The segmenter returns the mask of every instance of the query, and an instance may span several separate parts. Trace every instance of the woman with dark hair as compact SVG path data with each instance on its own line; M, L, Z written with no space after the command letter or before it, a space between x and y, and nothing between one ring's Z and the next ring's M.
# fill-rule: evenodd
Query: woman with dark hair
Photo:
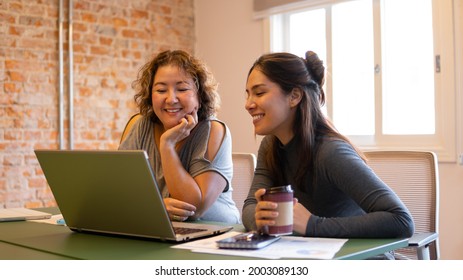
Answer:
M289 53L276 53L263 55L254 63L248 74L246 89L247 96L245 108L252 117L256 135L265 135L259 148L257 164L251 189L243 207L243 223L248 230L266 231L267 226L273 225L278 212L275 210L278 204L260 199L270 187L291 184L294 192L293 232L305 236L351 238L381 238L410 237L414 231L414 223L408 210L394 192L378 178L366 164L362 154L347 138L339 133L324 115L321 108L325 100L323 88L325 70L322 62L314 52L308 51L304 59Z
M183 51L163 51L142 67L133 85L136 91L135 100L142 116L135 124L120 146L121 150L143 149L147 153L171 220L178 221L198 219L231 223L240 223L239 212L232 198L232 190L231 181L233 170L231 151L231 133L225 124L215 118L220 99L217 90L217 84L203 62Z

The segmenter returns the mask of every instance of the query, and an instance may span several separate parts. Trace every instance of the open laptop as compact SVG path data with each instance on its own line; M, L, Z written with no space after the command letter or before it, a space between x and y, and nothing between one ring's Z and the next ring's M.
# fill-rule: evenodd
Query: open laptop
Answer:
M95 151L61 150L35 150L36 155L67 226L73 231L112 234L175 241L187 241L191 239L218 234L231 230L233 226L222 226L206 224L183 222L171 222L165 208L164 203L151 169L146 152L141 150L131 151ZM186 231L190 233L182 234L178 231Z

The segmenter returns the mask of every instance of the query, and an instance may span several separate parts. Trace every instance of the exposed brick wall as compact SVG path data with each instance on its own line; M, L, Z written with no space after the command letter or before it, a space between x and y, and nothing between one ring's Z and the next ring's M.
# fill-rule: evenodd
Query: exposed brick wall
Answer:
M73 39L74 137L74 149L117 149L121 132L128 118L135 110L131 85L139 69L148 59L161 50L178 48L194 53L194 13L193 0L73 0ZM59 57L58 32L59 0L0 0L0 207L35 207L54 206L55 202L33 152L37 148L59 148ZM64 60L64 95L68 95L68 1L64 0ZM65 101L64 139L68 138L67 101ZM68 149L68 140L63 146Z

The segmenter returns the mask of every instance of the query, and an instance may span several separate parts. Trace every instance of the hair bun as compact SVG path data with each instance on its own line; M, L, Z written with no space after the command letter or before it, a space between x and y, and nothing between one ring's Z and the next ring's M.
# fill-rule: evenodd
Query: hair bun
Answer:
M305 55L306 59L306 66L313 80L321 87L323 86L324 82L325 67L324 67L322 59L321 61L318 56L315 52L311 51L307 51Z

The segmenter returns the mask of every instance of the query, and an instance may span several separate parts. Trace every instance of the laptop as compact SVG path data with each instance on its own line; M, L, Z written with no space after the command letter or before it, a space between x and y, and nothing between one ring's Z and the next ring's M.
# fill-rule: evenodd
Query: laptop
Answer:
M216 225L192 222L171 222L149 163L147 153L141 150L94 151L72 150L35 150L36 155L66 224L72 231L94 233L111 234L180 242L207 236L217 235L232 230L232 226Z
M5 209L0 209L0 222L11 221L37 220L40 219L47 219L51 218L52 214L36 210L25 208L7 208Z

